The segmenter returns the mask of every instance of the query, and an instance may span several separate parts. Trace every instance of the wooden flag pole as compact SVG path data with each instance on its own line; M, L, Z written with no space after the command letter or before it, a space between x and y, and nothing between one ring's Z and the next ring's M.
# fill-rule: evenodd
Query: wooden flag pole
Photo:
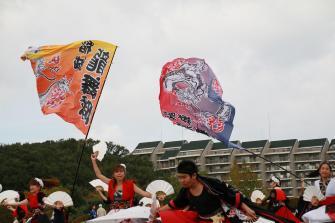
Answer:
M82 147L80 156L78 162L75 175L74 181L72 186L71 195L74 201L74 197L73 196L75 191L75 187L77 182L80 166L83 154L85 148L87 143L87 139L90 131L92 122L98 105L103 89L108 76L109 71L113 61L113 59L115 55L117 49L117 45L114 51L113 55L111 59L111 62L108 69L106 78L105 78L103 83L102 86L100 95L98 96L96 105L90 121L88 130L85 136L84 142Z

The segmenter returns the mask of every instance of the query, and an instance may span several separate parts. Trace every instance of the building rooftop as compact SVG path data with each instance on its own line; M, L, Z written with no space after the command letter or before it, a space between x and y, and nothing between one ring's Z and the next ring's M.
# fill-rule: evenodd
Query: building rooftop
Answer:
M227 149L231 147L228 147L225 143L221 142L217 142L215 143L214 143L212 148L210 149L212 150ZM229 141L234 144L238 144L240 142L236 141Z
M296 139L288 139L290 140L285 140L271 141L270 144L270 148L274 148L287 147L293 147L295 143L298 140Z
M332 139L329 146L331 146L335 145L335 139Z
M299 145L300 149L302 147L310 147L319 146L323 147L324 145L327 140L326 138L321 138L319 139L315 139L305 140L301 140L299 141Z
M164 154L161 156L160 160L166 160L170 158L171 157L176 157L179 152L179 149L168 149L170 150L166 150Z
M183 151L190 150L194 150L205 149L208 144L211 140L202 140L198 141L192 141L188 143L182 145L181 149L179 150Z
M265 146L268 141L269 140L259 140L257 141L252 141L242 142L242 147L245 148L261 148Z
M162 141L155 141L151 142L145 142L139 143L135 149L135 150L137 149L152 148L159 146L157 145Z
M175 141L165 142L163 147L166 148L176 147L180 147L184 144L188 142L185 140L181 140L179 141Z

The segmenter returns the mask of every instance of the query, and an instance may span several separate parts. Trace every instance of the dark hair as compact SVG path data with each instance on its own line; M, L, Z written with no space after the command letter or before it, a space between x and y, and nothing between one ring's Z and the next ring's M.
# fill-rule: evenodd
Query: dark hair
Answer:
M29 181L29 186L35 185L34 186L42 187L38 181L34 178Z
M319 173L322 166L324 165L328 165L328 166L330 170L330 172L332 172L332 168L329 162L328 161L324 161L322 162L321 162L317 170L316 170L312 172L307 175L309 177L316 177L320 175L320 173Z
M114 166L112 170L113 174L116 172L121 170L126 173L126 171L125 167L120 164L118 164Z
M51 178L47 179L40 179L42 180L44 185L43 187L48 188L50 188L55 187L60 185L60 183L59 179L55 178ZM34 178L32 178L29 182L29 186L33 185L38 186L41 188L42 188L42 187L39 182Z
M195 173L197 174L198 173L198 169L196 165L193 161L189 160L184 160L180 162L177 168L177 172L180 173L182 173L192 175Z

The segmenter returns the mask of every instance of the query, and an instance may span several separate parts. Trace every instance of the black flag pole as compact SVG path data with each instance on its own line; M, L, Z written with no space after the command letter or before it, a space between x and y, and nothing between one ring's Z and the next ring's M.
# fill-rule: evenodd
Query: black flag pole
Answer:
M113 55L111 59L111 62L108 68L108 70L106 76L102 85L101 92L98 96L97 101L90 121L87 133L86 133L83 145L81 151L77 166L74 180L71 191L71 196L73 199L74 201L74 197L73 196L75 191L75 187L77 182L80 166L83 154L87 143L87 139L90 131L92 122L98 105L103 89L108 76L109 71L113 61L117 48L117 45L116 47L113 54Z

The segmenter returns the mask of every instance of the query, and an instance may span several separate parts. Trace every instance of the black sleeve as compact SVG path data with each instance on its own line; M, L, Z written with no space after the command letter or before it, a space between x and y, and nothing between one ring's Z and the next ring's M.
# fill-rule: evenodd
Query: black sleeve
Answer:
M189 202L188 192L187 189L183 188L182 188L175 199L171 200L168 205L172 208L175 209L180 209L184 208L188 206Z
M222 182L221 185L222 188L221 189L223 193L223 199L228 203L231 205L236 207L239 208L242 202L244 202L247 198L241 193L233 187L230 185L228 185L224 182Z
M109 197L108 196L107 200L102 199L104 200L102 201L106 204L111 204L111 201Z

